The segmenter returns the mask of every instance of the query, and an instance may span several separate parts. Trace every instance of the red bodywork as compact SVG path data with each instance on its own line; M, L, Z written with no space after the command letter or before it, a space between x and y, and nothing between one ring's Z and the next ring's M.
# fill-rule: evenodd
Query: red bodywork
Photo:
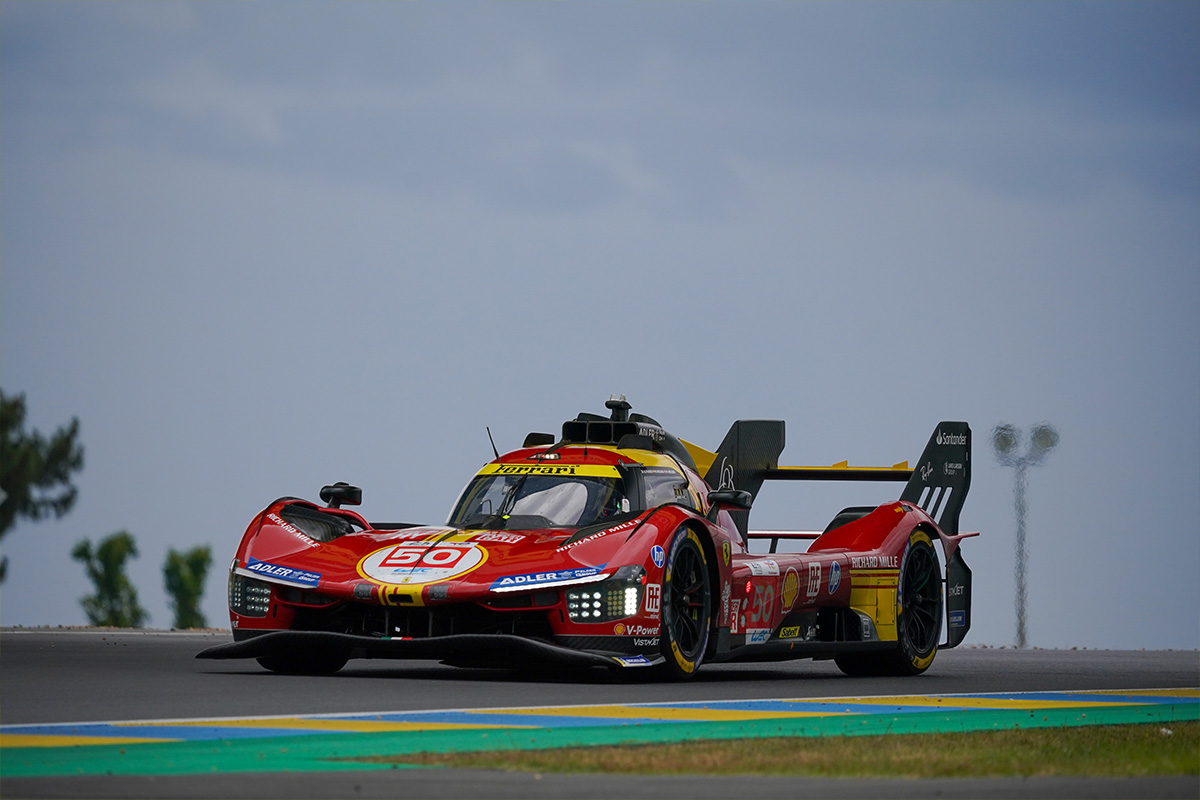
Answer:
M456 664L510 662L532 657L617 668L665 665L679 676L689 675L704 661L829 657L897 647L901 565L913 542L958 543L919 505L902 501L886 504L818 536L805 553L751 554L726 505L709 503L712 489L693 465L644 449L562 443L521 449L496 459L481 471L525 470L540 475L577 470L653 469L662 475L676 469L683 482L674 501L581 528L553 527L514 530L447 526L377 527L353 511L287 498L271 503L248 526L231 565L230 614L235 643L206 650L205 657L259 657L264 663L311 648L335 650L347 657L432 657ZM939 627L943 587L937 578ZM693 585L691 589L680 585L684 569Z

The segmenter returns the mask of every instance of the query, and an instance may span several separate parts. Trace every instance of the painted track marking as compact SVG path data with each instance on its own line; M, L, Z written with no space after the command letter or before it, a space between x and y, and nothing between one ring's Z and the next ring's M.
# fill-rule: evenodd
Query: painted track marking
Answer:
M1200 689L1185 689L996 693L618 704L207 719L108 722L0 726L0 777L29 777L76 774L187 774L218 771L278 771L391 768L346 760L405 752L516 749L756 737L860 735L1200 720Z

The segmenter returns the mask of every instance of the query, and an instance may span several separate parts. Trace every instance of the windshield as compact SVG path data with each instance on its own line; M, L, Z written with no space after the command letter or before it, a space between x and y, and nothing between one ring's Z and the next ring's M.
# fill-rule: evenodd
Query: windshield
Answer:
M448 523L456 528L575 528L602 522L631 510L623 480L615 477L520 475L492 475L478 475L464 492Z

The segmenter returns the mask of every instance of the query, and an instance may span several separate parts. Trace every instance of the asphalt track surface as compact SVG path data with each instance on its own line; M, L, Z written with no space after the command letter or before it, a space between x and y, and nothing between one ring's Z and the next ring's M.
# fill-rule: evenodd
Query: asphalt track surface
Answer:
M1072 651L965 649L942 652L927 674L911 679L845 678L831 662L796 661L771 664L707 665L694 680L684 684L626 682L597 670L565 674L458 669L427 662L354 661L333 677L280 676L265 672L254 661L203 661L193 658L198 650L230 639L228 633L7 630L0 632L0 723L4 725L437 710L559 705L1002 692L1169 689L1200 686L1200 653L1172 651ZM775 777L549 775L481 770L424 770L169 776L104 776L3 778L0 797L22 797L426 797L433 798L514 797L625 798L924 797L1200 797L1200 778L1113 779L1081 778L941 780L804 779Z

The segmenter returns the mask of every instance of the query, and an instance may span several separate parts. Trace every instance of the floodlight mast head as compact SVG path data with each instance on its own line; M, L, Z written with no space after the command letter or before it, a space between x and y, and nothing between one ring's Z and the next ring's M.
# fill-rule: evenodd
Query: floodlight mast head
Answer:
M1059 434L1051 424L1039 423L1030 430L1028 447L1023 455L1017 453L1022 441L1022 432L1012 425L1006 423L994 427L992 433L992 444L997 459L1001 465L1013 467L1026 467L1040 464L1047 454L1056 447L1059 441Z
M1015 466L1018 461L1017 450L1020 444L1021 436L1020 431L1010 424L1002 424L995 427L992 432L992 444L997 457L1001 464L1007 466Z
M1032 463L1038 463L1058 444L1059 434L1052 425L1042 423L1035 426L1031 432L1030 448L1028 457Z

